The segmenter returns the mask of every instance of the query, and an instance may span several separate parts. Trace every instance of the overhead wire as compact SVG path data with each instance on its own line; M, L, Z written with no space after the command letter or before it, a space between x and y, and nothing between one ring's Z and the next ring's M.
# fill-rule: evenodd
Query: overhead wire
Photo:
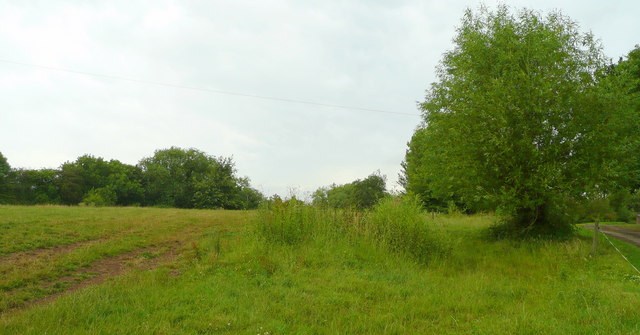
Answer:
M99 78L124 81L143 84L198 91L219 94L274 101L312 105L324 107L380 113L400 115L411 116L420 116L419 114L400 112L378 109L360 107L327 103L297 99L285 98L252 94L239 92L222 90L170 83L148 80L131 78L113 75L82 71L72 69L41 65L15 61L6 59L0 59L1 63L11 64L53 71L63 72Z

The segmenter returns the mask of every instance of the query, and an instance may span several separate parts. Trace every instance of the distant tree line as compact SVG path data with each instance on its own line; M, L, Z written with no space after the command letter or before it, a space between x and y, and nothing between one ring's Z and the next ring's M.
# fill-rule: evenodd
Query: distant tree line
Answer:
M22 205L51 204L110 206L155 206L185 208L204 208L249 209L256 208L263 199L263 194L250 186L248 178L237 177L232 158L214 157L195 149L184 149L173 147L168 149L158 150L150 157L144 158L136 165L129 165L116 160L107 160L89 155L80 156L75 161L63 163L59 169L12 169L4 156L0 152L0 204L18 204Z
M521 232L563 230L572 222L593 220L598 208L608 208L602 219L629 221L640 208L640 47L636 47L616 63L607 60L598 41L590 34L579 33L576 23L556 11L543 17L538 12L527 9L514 13L505 5L492 12L483 6L478 12L467 10L454 40L455 48L445 54L437 70L438 81L431 85L421 106L423 120L408 144L400 180L407 192L417 194L426 208L440 211L453 206L469 211L497 211L504 219L505 224Z
M332 184L330 186L318 188L312 195L312 204L317 206L341 209L349 208L362 210L373 207L378 201L387 195L386 190L386 178L377 172L370 175L366 178L362 180L359 179L347 184L341 185Z

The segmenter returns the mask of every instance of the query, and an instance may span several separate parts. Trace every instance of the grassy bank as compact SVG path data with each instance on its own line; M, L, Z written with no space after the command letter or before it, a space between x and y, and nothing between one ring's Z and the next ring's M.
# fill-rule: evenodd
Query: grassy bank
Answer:
M235 229L239 218L246 216L240 212L186 211L172 209L64 207L55 206L37 207L0 206L0 312L23 305L58 292L96 275L97 269L91 269L91 264L97 264L102 260L130 254L128 261L134 261L138 258L153 258L202 236L205 232L223 223L226 229ZM139 255L131 254L138 251Z
M640 279L609 245L604 243L598 256L590 259L590 232L582 229L575 238L565 241L532 241L488 240L484 232L494 219L489 216L450 216L422 217L429 238L436 237L446 247L444 252L430 254L426 261L407 250L397 249L386 240L370 236L362 224L356 225L363 233L354 234L352 228L328 229L339 234L318 234L313 238L294 238L292 243L274 242L261 233L263 220L252 220L250 213L140 209L57 209L61 221L77 210L86 210L100 222L126 216L132 222L129 229L135 229L136 222L147 216L150 231L157 230L168 215L177 226L205 225L182 249L172 264L145 271L134 271L106 282L64 295L54 301L4 313L0 318L0 333L41 334L106 334L127 333L150 334L341 334L367 333L404 334L623 334L640 333L640 316L635 309L640 303ZM38 225L38 212L53 210L49 208L12 208L0 207L0 211L28 211L31 224ZM632 261L640 259L637 249L628 247ZM156 236L175 236L179 230L167 231Z

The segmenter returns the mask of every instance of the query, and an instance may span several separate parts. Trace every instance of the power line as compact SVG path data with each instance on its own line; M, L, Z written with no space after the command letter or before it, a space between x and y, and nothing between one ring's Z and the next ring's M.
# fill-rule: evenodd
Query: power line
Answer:
M129 78L112 75L81 71L63 68L39 65L8 60L0 58L0 62L17 65L42 69L53 71L65 72L80 75L106 79L118 80L144 84L153 85L198 91L219 94L253 98L258 99L302 104L361 111L412 116L420 116L419 114L407 113L376 109L325 103L303 100L276 97L257 95L237 92L213 89L191 86L139 79Z

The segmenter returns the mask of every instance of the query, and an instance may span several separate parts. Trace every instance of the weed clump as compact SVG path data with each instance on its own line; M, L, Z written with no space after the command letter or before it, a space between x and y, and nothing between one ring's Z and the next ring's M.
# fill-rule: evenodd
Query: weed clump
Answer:
M311 241L334 242L347 240L348 244L356 241L375 244L392 252L401 252L409 255L424 264L435 255L442 253L445 249L428 225L419 200L416 196L410 196L400 197L389 197L382 200L369 211L330 210L306 204L294 198L286 201L275 201L267 204L259 211L257 228L260 236L269 243L293 245Z
M408 254L420 262L426 262L437 254L444 252L443 244L434 236L434 232L429 228L422 209L420 201L416 196L408 195L403 197L387 198L378 203L368 214L365 223L365 235L393 251Z
M258 221L258 233L269 242L274 242L289 245L293 245L316 238L322 235L327 235L339 229L339 222L340 218L327 210L314 207L294 198L284 201L276 201L266 204L259 210Z

